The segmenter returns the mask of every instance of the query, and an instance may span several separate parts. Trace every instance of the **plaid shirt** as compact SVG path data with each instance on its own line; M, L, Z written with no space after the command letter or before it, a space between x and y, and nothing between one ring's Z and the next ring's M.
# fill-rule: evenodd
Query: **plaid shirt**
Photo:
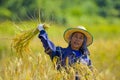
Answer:
M67 57L69 61L69 65L70 65L78 61L83 63L89 66L91 65L91 60L90 60L88 55L84 55L81 51L78 51L72 50L70 46L66 47L68 48L56 47L48 38L47 34L44 30L40 31L40 33L38 37L39 37L42 43L45 50L45 54L46 52L50 57L52 61L55 56L59 57L58 65L59 64L63 66L67 65L66 64L66 59Z

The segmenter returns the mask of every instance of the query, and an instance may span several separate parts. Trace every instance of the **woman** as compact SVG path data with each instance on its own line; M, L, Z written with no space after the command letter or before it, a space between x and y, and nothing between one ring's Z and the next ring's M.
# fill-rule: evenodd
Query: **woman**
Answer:
M57 65L57 69L61 68L60 67L60 66L65 67L66 65L66 59L68 59L69 63L69 65L71 65L76 62L80 61L80 62L89 66L91 66L91 60L89 58L89 54L90 54L87 48L87 45L88 47L91 43L92 45L93 39L93 38L91 34L87 31L86 30L84 27L71 28L67 29L64 33L64 38L67 43L68 43L68 47L66 48L59 47L59 46L57 47L49 40L46 32L44 28L44 24L40 24L38 27L38 29L40 32L39 37L42 43L45 50L45 54L46 52L50 57L52 61L55 56L59 57L59 59L57 63L58 67Z

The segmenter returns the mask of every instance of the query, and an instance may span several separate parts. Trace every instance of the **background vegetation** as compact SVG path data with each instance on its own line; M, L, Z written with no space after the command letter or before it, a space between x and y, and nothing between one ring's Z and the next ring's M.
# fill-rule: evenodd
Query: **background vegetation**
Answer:
M38 79L43 80L48 79L56 73L54 69L53 70L53 65L48 56L44 52L44 50L40 41L35 35L35 37L31 43L31 48L33 52L33 55L35 55L36 59L32 58L28 59L31 61L26 60L25 58L22 63L19 59L18 61L17 54L11 48L11 43L14 36L23 32L24 31L34 28L36 28L39 23L41 23L45 22L51 25L50 26L50 27L47 32L48 32L49 38L56 44L54 45L59 45L63 47L67 47L67 43L63 40L63 34L65 30L69 27L75 27L79 25L84 25L93 36L94 38L94 43L90 46L88 47L91 53L91 57L93 64L97 69L99 73L99 74L103 76L103 80L119 80L120 78L120 73L119 69L120 63L120 47L119 43L120 39L120 1L118 0L73 0L26 0L28 1L22 0L0 0L0 66L0 80L10 80L8 79L16 80L20 79L23 80ZM38 65L36 64L39 63ZM19 70L16 69L21 69ZM14 72L16 71L17 73Z
M74 23L75 24L79 22L80 23L86 22L91 24L106 23L105 21L107 20L108 22L112 24L113 23L119 23L118 20L120 17L120 1L118 0L84 0L73 0L75 1L69 0L34 0L26 0L28 1L22 0L0 0L0 19L2 20L6 19L14 21L28 20L32 19L36 19L40 18L38 16L40 13L41 17L40 17L42 21L51 21L58 24Z

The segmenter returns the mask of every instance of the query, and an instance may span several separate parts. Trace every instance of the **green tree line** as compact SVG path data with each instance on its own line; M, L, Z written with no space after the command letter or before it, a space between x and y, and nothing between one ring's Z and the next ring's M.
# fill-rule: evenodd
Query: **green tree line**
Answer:
M65 25L70 18L68 17L74 17L91 16L99 16L105 18L109 18L107 17L114 18L120 18L120 1L118 0L0 0L0 20L6 20L6 19L10 20L14 20L16 21L20 19L23 20L37 19L40 18L42 22L43 21L51 21L56 23L60 22Z

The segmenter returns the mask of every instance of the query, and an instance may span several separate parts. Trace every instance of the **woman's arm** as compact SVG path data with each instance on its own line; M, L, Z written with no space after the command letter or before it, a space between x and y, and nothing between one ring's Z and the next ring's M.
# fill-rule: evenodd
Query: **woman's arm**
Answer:
M39 34L39 36L38 36L42 43L45 50L45 54L46 52L50 57L52 60L54 56L58 56L58 53L56 51L56 47L48 38L47 34L45 30L41 30Z
M38 27L38 29L40 32L38 36L42 43L45 50L45 54L46 52L50 57L52 61L55 56L56 56L60 57L61 55L60 56L61 52L61 47L56 47L49 39L47 34L45 30L45 26L47 26L43 24L39 24Z

